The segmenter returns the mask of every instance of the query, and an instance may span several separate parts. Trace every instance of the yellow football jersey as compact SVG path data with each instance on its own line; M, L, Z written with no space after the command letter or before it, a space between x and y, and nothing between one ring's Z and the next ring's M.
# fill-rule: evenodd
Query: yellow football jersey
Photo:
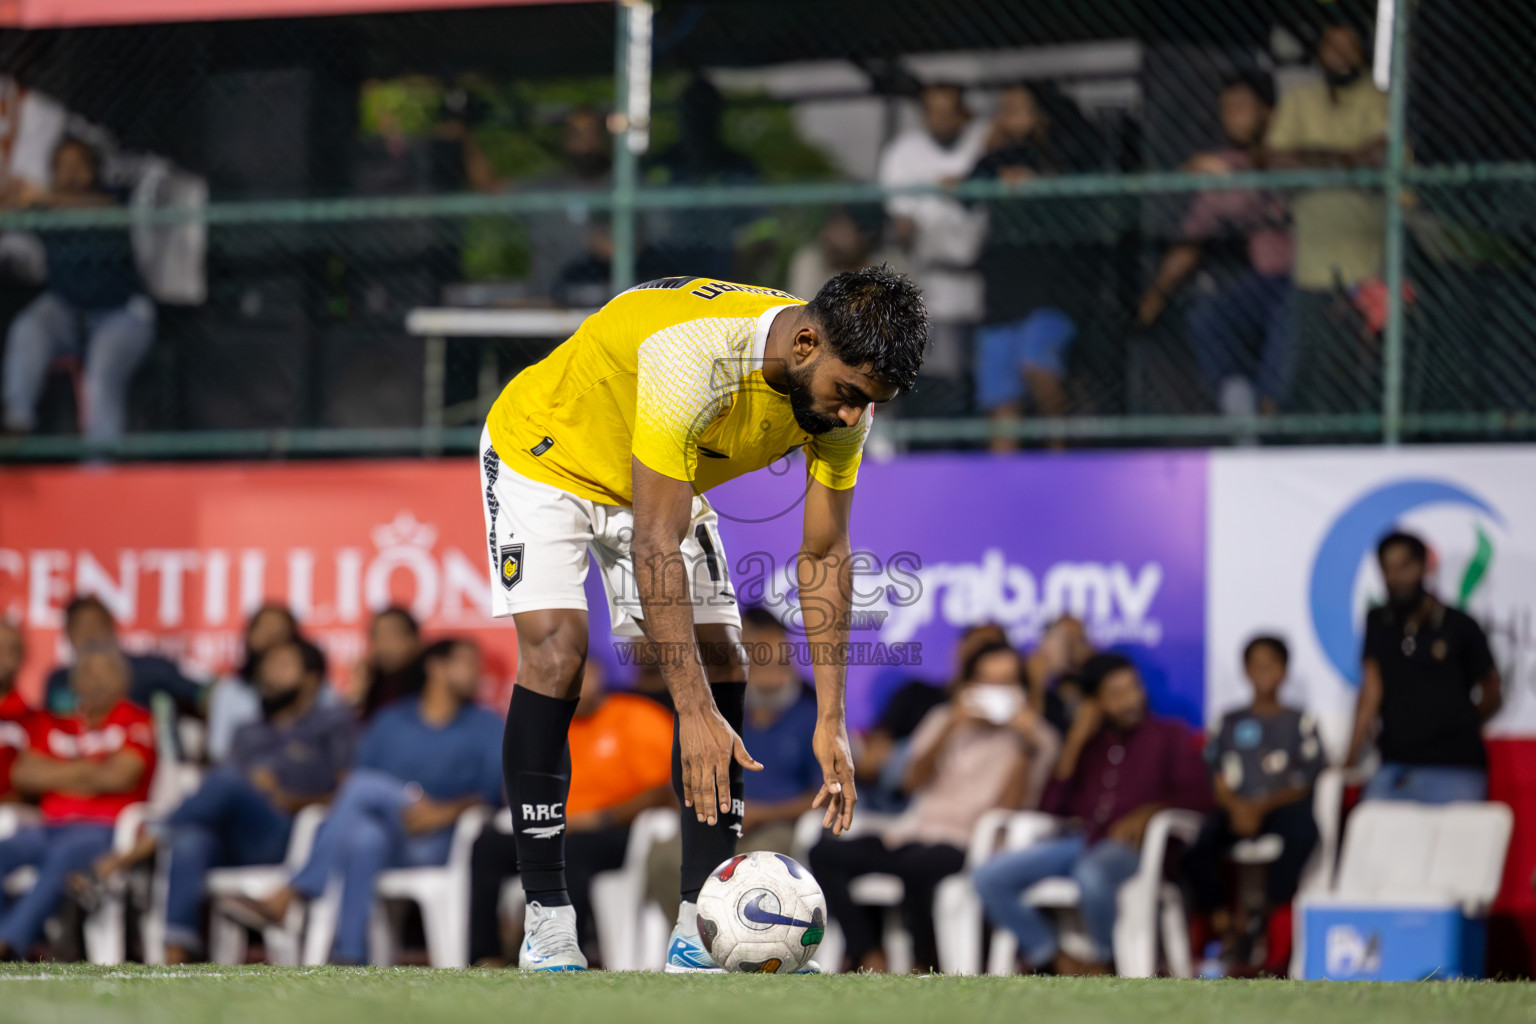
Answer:
M778 311L804 301L779 291L700 278L668 278L639 285L615 297L546 358L522 371L507 384L487 417L492 442L501 460L516 472L593 501L627 506L633 504L632 456L664 476L692 482L696 494L769 464L804 445L810 475L831 489L853 487L871 417L867 411L858 424L812 437L796 423L788 397L773 390L763 378L762 363L769 329Z

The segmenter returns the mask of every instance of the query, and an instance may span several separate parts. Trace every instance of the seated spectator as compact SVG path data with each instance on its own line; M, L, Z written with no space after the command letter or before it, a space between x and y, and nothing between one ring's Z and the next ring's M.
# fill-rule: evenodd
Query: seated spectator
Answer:
M37 408L51 361L62 355L84 355L80 412L86 438L95 441L114 441L124 432L127 416L127 398L134 371L153 345L157 311L139 276L127 227L96 227L57 231L44 234L48 273L46 290L12 320L7 336L4 363L4 431L27 433L35 429ZM108 191L101 182L99 154L81 139L64 138L53 154L51 187L41 189L15 176L0 191L0 206L12 209L75 209L121 205L121 197Z
M130 673L126 659L114 648L86 648L70 673L76 709L65 716L34 715L29 747L18 756L12 771L12 784L20 794L38 799L44 824L22 830L0 844L0 879L22 866L37 867L37 878L31 890L7 905L0 917L0 960L26 958L48 917L60 907L69 877L111 850L114 822L124 808L147 799L156 760L153 725L149 713L127 701Z
M257 670L264 720L237 729L228 762L207 775L198 789L127 853L106 857L96 863L95 875L102 880L154 854L163 836L170 856L167 887L166 962L186 963L202 951L200 927L205 875L214 867L280 864L285 857L294 815L308 805L328 801L352 760L355 744L355 727L351 710L322 704L317 696L325 683L325 655L310 642L299 639L272 648L261 658Z
M15 760L29 747L29 734L35 713L16 689L17 676L24 657L23 637L19 629L4 619L0 619L0 802L14 802L24 798L14 790L11 777Z
M1303 871L1319 839L1318 829L1312 813L1312 788L1326 761L1312 716L1280 704L1277 696L1288 669L1288 647L1279 637L1261 636L1250 641L1244 650L1244 668L1255 695L1250 706L1227 713L1207 747L1207 759L1213 771L1216 809L1208 815L1195 843L1185 854L1181 868L1192 889L1196 910L1210 918L1211 927L1230 952L1244 930L1231 913L1224 880L1223 859L1236 841L1264 834L1279 835L1284 843L1279 859L1268 866L1265 889L1267 909L1273 911L1291 904Z
M171 660L155 654L124 654L130 673L128 700L146 710L152 710L154 695L164 694L174 701L179 712L199 715L207 690L202 684L187 678ZM65 610L65 633L71 649L77 657L82 650L98 647L119 648L116 623L104 602L94 595L75 596ZM55 715L67 715L75 709L76 696L71 684L71 670L62 665L51 672L45 684L46 710Z
M919 679L906 683L890 697L874 727L862 736L855 767L861 805L867 809L880 812L895 812L905 808L907 797L903 784L910 737L929 712L949 699L949 689ZM965 668L975 651L988 644L1006 642L1006 633L1000 625L989 623L966 627L957 643L954 682L963 681Z
M826 281L840 272L859 269L866 266L884 264L899 272L907 272L906 256L898 249L879 246L881 227L878 219L868 224L847 207L839 207L823 224L815 240L802 245L791 257L788 274L788 292L800 296L813 296Z
M887 961L866 913L851 897L853 879L874 872L900 876L904 887L902 911L914 943L917 966L938 969L931 907L938 882L962 869L971 836L979 817L990 809L1034 807L1038 801L1061 745L1055 730L1027 705L1019 654L1005 643L987 645L974 653L950 702L929 712L913 736L904 783L913 800L905 812L878 835L824 839L810 851L810 867L823 888L831 917L838 921L845 936L848 964L860 969L884 972Z
M403 696L416 693L420 686L418 657L421 649L420 627L412 614L403 607L391 606L377 613L370 624L368 648L364 658L354 664L351 677L349 696L365 722L381 708Z
M1069 410L1064 385L1067 352L1079 332L1082 315L1070 298L1083 287L1069 249L1039 237L1036 209L1026 204L994 204L989 208L987 240L979 264L986 283L984 326L977 332L974 374L977 407L999 425L1019 421L1027 398L1041 416L1062 416ZM1017 84L1001 91L989 133L988 150L971 172L970 178L1013 184L1070 170L1054 139L1052 122L1034 85ZM1012 451L1018 447L1017 439L1000 431L991 441L992 451Z
M976 870L974 882L990 921L1015 933L1024 960L1035 970L1051 967L1059 974L1100 974L1109 971L1119 886L1136 872L1144 832L1153 815L1167 806L1205 811L1209 805L1209 784L1193 733L1179 721L1148 714L1145 690L1133 662L1121 656L1107 654L1094 657L1083 670L1088 697L1079 707L1040 809L1070 819L1068 834L1019 850L1002 853ZM1069 877L1080 885L1080 910L1092 950L1083 961L1059 951L1054 927L1046 913L1023 902L1023 894L1036 883L1050 877Z
M228 758L234 735L238 727L261 720L261 702L254 673L261 657L267 650L295 639L299 634L298 624L291 611L283 605L267 604L257 609L248 620L244 636L244 662L236 672L214 684L208 702L207 754L210 762L219 764Z
M567 836L565 869L568 891L576 912L582 945L592 947L596 935L591 913L590 882L597 873L621 867L627 847L630 824L644 809L672 806L671 767L673 716L648 697L606 691L604 667L593 657L585 662L581 694L568 736L572 779L566 803ZM517 872L513 835L487 828L476 843L472 858L470 945L472 962L499 962L501 948L497 909L502 883Z
M1471 617L1439 600L1424 586L1428 551L1420 537L1398 531L1380 540L1378 558L1388 602L1367 614L1360 689L1347 765L1357 766L1379 722L1377 744L1382 764L1362 793L1363 799L1408 800L1434 804L1485 799L1487 790L1487 759L1481 728L1502 706L1502 680L1482 628Z
M785 852L792 848L796 822L810 807L825 778L811 746L816 720L816 698L780 646L788 640L784 627L772 613L759 606L743 611L742 639L752 660L745 695L745 718L741 735L744 745L763 764L763 770L744 773L746 808L736 852L772 851ZM680 838L653 847L648 866L649 895L671 919L677 915L682 857Z
M1061 615L1047 625L1038 643L1025 662L1025 676L1031 707L1064 735L1068 730L1081 695L1073 681L1095 652L1081 620L1072 615Z
M1141 299L1137 318L1142 326L1151 326L1162 314L1174 292L1204 262L1213 275L1214 286L1195 299L1188 320L1189 339L1213 400L1228 414L1252 413L1255 389L1261 412L1277 412L1288 345L1288 312L1292 250L1284 198L1263 190L1220 190L1197 194L1180 229L1179 241L1165 254L1154 282ZM1189 172L1222 175L1264 168L1264 139L1274 101L1274 84L1267 75L1255 72L1230 79L1219 96L1220 119L1229 146L1217 152L1196 154L1184 168ZM1229 239L1243 244L1240 257L1224 259L1216 243Z
M341 899L330 961L355 965L366 962L368 928L378 873L391 868L446 864L457 819L473 806L500 806L502 785L501 746L503 723L497 715L473 704L480 680L480 654L472 642L448 639L431 644L422 655L425 682L417 700L401 700L378 711L361 742L354 769L338 791L307 861L285 886L263 900L236 898L220 906L234 919L255 928L284 920L294 901L318 899L334 875L342 877Z

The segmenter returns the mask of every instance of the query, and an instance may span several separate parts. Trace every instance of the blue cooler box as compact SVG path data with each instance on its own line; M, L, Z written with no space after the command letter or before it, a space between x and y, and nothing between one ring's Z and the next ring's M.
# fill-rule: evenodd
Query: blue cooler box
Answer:
M1303 978L1310 980L1406 981L1481 978L1484 967L1485 923L1482 918L1469 918L1454 904L1335 903L1310 901L1301 908L1304 949Z

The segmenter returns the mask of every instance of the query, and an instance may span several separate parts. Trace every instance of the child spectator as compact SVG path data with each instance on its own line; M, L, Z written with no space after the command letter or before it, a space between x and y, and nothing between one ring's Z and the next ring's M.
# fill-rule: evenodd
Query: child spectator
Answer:
M0 879L21 866L35 866L39 872L31 890L6 906L0 918L0 959L24 958L65 895L68 878L111 850L115 818L126 806L146 800L156 760L153 725L149 713L127 701L130 673L125 657L114 648L88 648L81 652L71 674L75 711L63 716L35 715L28 748L17 757L11 780L18 793L38 798L43 825L22 830L0 844Z
M843 927L849 964L861 969L884 971L887 961L864 911L852 899L850 888L855 877L875 872L899 875L904 887L902 910L913 939L918 966L936 968L937 960L931 907L938 882L962 869L975 822L990 809L1032 807L1037 803L1060 745L1056 732L1027 704L1020 655L1005 643L994 643L974 652L949 703L931 710L913 735L904 783L913 800L906 811L879 835L824 839L810 851L810 865L826 895L829 913Z
M456 821L467 810L477 805L496 806L501 803L501 718L473 703L481 680L478 648L468 641L447 639L431 644L421 657L425 683L417 700L400 700L377 713L363 738L353 770L336 795L307 862L284 887L263 900L236 898L221 906L234 919L255 928L283 920L294 901L318 899L334 874L342 875L341 901L331 955L332 963L360 964L366 961L368 924L374 903L374 886L379 873L389 868L441 865L447 862Z
M1214 774L1216 810L1207 816L1196 842L1185 854L1182 868L1191 885L1197 910L1210 917L1212 928L1229 949L1237 941L1237 923L1231 914L1223 873L1223 858L1236 841L1264 834L1280 835L1284 845L1279 859L1269 865L1265 890L1269 910L1287 906L1295 896L1302 872L1320 837L1311 808L1312 788L1326 761L1312 716L1280 704L1277 695L1288 670L1288 648L1280 638L1260 635L1249 642L1244 651L1244 667L1255 696L1250 706L1227 713L1206 750Z

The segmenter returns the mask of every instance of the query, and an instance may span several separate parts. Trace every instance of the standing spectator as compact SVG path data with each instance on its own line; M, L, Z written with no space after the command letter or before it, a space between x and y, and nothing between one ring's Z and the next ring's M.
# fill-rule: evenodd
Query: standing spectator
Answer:
M559 305L596 307L608 299L613 245L608 218L580 202L570 202L562 212L529 216L530 282L534 295L552 296ZM569 111L565 118L561 149L562 165L558 172L528 184L538 188L605 193L611 186L611 139L601 110L582 104Z
M261 720L261 700L258 692L255 671L263 654L274 647L291 642L299 636L298 623L289 608L278 604L266 604L256 610L248 620L244 636L244 662L234 674L214 684L208 700L208 726L207 747L208 759L215 764L222 763L229 755L235 733L241 726Z
M930 320L930 343L922 372L927 380L918 387L918 393L932 393L932 399L920 399L924 413L962 413L966 408L964 378L969 330L983 314L983 283L975 267L985 234L985 217L947 194L896 195L887 201L886 210L893 219L897 243L909 249L914 278L922 289ZM965 180L981 155L988 131L986 123L973 118L960 85L933 82L920 90L923 126L896 136L881 155L877 175L879 184L886 187L949 186ZM912 397L899 404L913 410Z
M956 645L955 673L948 688L919 679L910 681L894 692L885 705L876 724L861 739L856 765L861 803L878 812L901 811L907 804L904 780L911 736L930 711L948 701L950 690L964 680L965 670L974 652L990 644L1007 642L1007 634L999 624L986 623L966 627Z
M787 851L792 847L796 822L810 807L824 779L811 744L816 718L815 697L797 671L789 654L781 648L788 638L782 623L761 606L743 610L742 638L751 660L746 690L742 742L758 754L764 769L745 774L746 809L736 852ZM680 838L653 848L648 864L649 894L669 917L676 917L682 854Z
M364 658L355 663L352 670L350 696L362 719L366 721L382 707L405 695L417 692L420 687L420 667L418 659L421 648L420 627L412 614L404 607L390 606L377 613L370 624L368 649Z
M324 706L317 698L326 678L324 653L308 641L297 639L270 649L261 659L257 671L264 719L236 731L228 762L206 776L199 788L131 851L102 858L96 864L95 875L102 880L154 854L164 836L170 856L167 886L166 962L186 963L201 952L200 915L206 873L214 867L277 864L284 860L295 813L307 806L328 800L350 764L355 746L355 729L350 709Z
M13 802L22 798L12 786L12 772L15 761L29 746L29 738L34 712L16 689L17 676L24 657L23 637L19 629L0 617L0 802Z
M86 649L70 674L77 699L74 712L64 716L35 715L29 748L18 756L12 771L12 783L20 794L38 798L44 824L23 830L0 844L0 879L23 865L39 869L33 888L0 913L0 961L24 958L65 895L69 876L85 869L111 849L114 822L124 808L147 799L156 759L152 721L148 713L128 701L129 667L116 648Z
M125 656L131 675L128 699L142 708L151 709L154 696L160 692L172 699L180 712L198 715L207 690L203 685L188 678L168 659L154 654L130 654ZM105 603L93 594L74 597L65 610L65 633L76 659L83 650L103 647L118 647L117 625ZM55 715L66 715L74 710L77 697L71 683L71 669L65 665L51 671L45 685L46 710Z
M985 326L977 333L976 356L973 368L977 406L997 424L1005 425L1022 419L1026 396L1040 415L1061 416L1068 412L1064 382L1067 351L1078 334L1082 315L1074 298L1089 278L1074 258L1073 246L1042 231L1039 204L1013 202L991 204L986 243L980 263L985 280ZM989 149L970 174L972 178L1013 184L1070 170L1054 139L1052 122L1035 87L1019 83L1000 92L988 142ZM1017 439L1002 431L992 437L991 450L1005 452L1017 449Z
M331 956L333 963L358 964L366 962L368 924L374 904L375 883L380 872L389 868L441 865L447 861L458 816L475 806L498 806L501 802L501 718L473 703L481 679L479 650L468 641L447 639L431 644L422 655L425 683L417 700L401 700L378 712L361 742L354 768L337 793L308 860L289 882L266 899L235 898L222 906L236 920L256 928L284 920L295 900L316 900L335 874L342 876L341 898Z
M589 885L596 874L621 867L627 847L630 824L644 809L672 805L671 772L673 717L652 699L631 694L607 692L602 664L593 657L585 662L581 692L568 737L572 781L565 807L567 835L565 869L569 894L576 912L580 942L590 949L595 936ZM472 962L497 961L500 948L497 908L502 883L517 871L514 836L487 828L476 843L472 857L470 944Z
M1035 807L1061 744L1055 731L1027 705L1020 656L1006 643L987 645L973 654L949 703L931 710L913 736L904 783L913 800L905 812L878 835L824 839L810 851L810 866L823 887L830 913L843 929L849 964L862 970L885 971L887 961L863 908L854 903L850 888L854 878L874 872L896 874L903 883L902 911L913 939L917 966L938 969L931 907L938 883L964 866L965 854L978 819L989 809Z
M1229 415L1252 411L1252 394L1256 389L1259 409L1270 414L1278 410L1288 338L1288 314L1293 250L1283 198L1263 190L1223 190L1198 193L1179 231L1179 242L1165 254L1154 282L1141 299L1137 320L1149 328L1162 314L1174 292L1204 262L1216 283L1195 300L1189 313L1188 336L1212 397ZM1255 71L1229 80L1219 96L1220 119L1228 145L1218 152L1196 154L1185 167L1188 172L1219 175L1258 170L1265 166L1263 145L1274 103L1274 86L1269 76ZM1230 240L1242 243L1242 256L1220 252L1215 243Z
M1207 747L1207 759L1213 771L1216 809L1207 816L1195 844L1186 852L1181 868L1192 889L1197 910L1209 916L1212 928L1230 950L1242 929L1231 913L1223 875L1223 859L1236 841L1264 834L1278 835L1283 841L1281 856L1268 867L1265 886L1266 906L1272 912L1290 904L1296 893L1302 873L1320 837L1312 811L1312 789L1326 761L1312 716L1280 704L1277 696L1288 670L1288 648L1282 639L1263 635L1250 641L1243 652L1244 669L1255 695L1250 706L1227 713Z
M1137 871L1145 829L1155 813L1169 806L1205 811L1209 805L1209 784L1193 733L1182 723L1148 714L1145 690L1134 663L1120 655L1105 654L1093 658L1084 669L1088 698L1079 706L1040 809L1070 819L1069 834L995 857L976 871L974 881L990 920L1015 932L1023 958L1035 969L1053 967L1059 974L1100 974L1109 971L1119 887ZM1069 877L1080 885L1080 909L1091 948L1087 961L1059 952L1055 930L1044 912L1022 902L1024 892L1049 877Z
M7 337L4 379L4 429L25 434L35 427L36 409L50 362L60 355L84 353L82 417L85 437L93 441L113 441L123 434L127 416L127 393L135 370L154 342L156 311L140 280L127 227L66 229L45 235L49 288L13 319ZM10 208L77 209L120 205L120 198L102 186L98 153L82 140L66 137L53 153L51 187L40 188L14 177L0 199L0 205Z
M1378 723L1381 766L1364 789L1363 798L1441 803L1484 800L1487 787L1487 757L1481 734L1482 725L1502 707L1501 677L1482 629L1470 616L1441 602L1424 586L1429 551L1420 537L1396 531L1379 541L1378 560L1387 592L1387 603L1367 614L1359 697L1347 765L1357 765Z
M1368 410L1378 392L1370 384L1378 371L1376 357L1364 349L1359 321L1344 296L1381 274L1386 214L1379 189L1331 188L1301 192L1292 200L1295 246L1290 332L1294 350L1286 360L1294 370L1285 382L1285 404L1299 411L1335 412ZM1379 167L1383 163L1388 125L1388 100L1367 75L1362 37L1352 26L1341 22L1329 24L1322 32L1316 56L1325 80L1282 95L1266 136L1266 165L1272 168L1353 169Z

